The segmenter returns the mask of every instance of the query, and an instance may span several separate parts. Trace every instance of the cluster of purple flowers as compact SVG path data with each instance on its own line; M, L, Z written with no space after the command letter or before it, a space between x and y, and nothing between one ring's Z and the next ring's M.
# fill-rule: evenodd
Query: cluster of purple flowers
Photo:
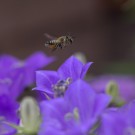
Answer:
M48 64L54 60L54 58L45 56L42 52L38 52L31 56L27 59L25 61L21 61L11 56L0 56L0 125L0 135L42 135L135 135L135 118L134 114L135 110L135 78L132 76L114 76L108 75L96 78L92 80L86 80L85 77L88 70L92 63L93 62L89 62L85 64L83 63L74 56L72 56L65 61L58 69L57 71L43 70L38 70ZM36 81L36 87L32 89L35 93L37 90L40 94L36 104L29 98L25 103L25 98L21 106L17 99L23 92L25 88L33 84Z
M10 123L18 125L20 123L20 119L18 113L19 108L19 104L17 101L22 92L26 89L25 88L31 85L35 82L35 70L37 70L47 65L52 62L53 62L54 58L52 57L47 57L44 53L40 52L36 52L24 61L18 59L12 56L8 55L1 55L0 58L0 135L11 135L16 133L16 130L12 127L5 123L5 121Z

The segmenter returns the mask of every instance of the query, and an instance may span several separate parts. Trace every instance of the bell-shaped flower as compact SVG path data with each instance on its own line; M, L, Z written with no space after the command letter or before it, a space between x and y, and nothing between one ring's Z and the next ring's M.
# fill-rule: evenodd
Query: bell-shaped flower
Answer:
M73 56L72 56L66 60L58 69L57 71L46 71L48 70L41 71L37 71L36 74L36 88L32 89L35 90L39 90L43 92L48 98L57 97L63 96L65 92L68 88L68 86L76 80L78 79L82 79L86 76L85 75L89 68L92 63L93 62L89 62L85 64L84 64L75 57Z
M134 116L135 112L135 100L131 101L130 103L126 104L123 106L119 108L111 108L105 111L101 116L100 121L101 121L100 124L99 128L97 128L97 134L100 135L134 135L135 133L135 114Z
M35 82L35 72L36 70L45 66L52 62L55 59L52 57L47 57L44 53L40 52L37 52L35 53L29 57L24 61L22 61L12 56L8 55L1 55L0 58L0 91L7 89L6 91L10 91L11 95L12 97L12 95L16 98L20 95L25 88L31 85Z
M46 100L41 102L40 109L41 107L42 123L39 131L39 135L83 135L90 134L94 133L94 129L96 124L97 126L100 121L100 116L106 108L108 105L110 101L110 96L103 94L96 94L91 87L87 83L82 80L79 79L70 85L63 98L58 98L51 100Z

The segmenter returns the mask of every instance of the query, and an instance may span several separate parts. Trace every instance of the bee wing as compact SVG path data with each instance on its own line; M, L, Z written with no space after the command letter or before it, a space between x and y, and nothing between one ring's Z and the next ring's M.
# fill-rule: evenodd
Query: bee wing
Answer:
M57 38L46 33L44 33L44 36L51 40L55 39Z

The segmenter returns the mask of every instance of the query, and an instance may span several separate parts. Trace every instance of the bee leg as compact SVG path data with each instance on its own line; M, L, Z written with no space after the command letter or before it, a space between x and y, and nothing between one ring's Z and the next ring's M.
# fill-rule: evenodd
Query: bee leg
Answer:
M52 48L52 52L56 50L57 48L57 46L56 46Z
M60 47L62 50L63 48L61 44L60 44L57 46Z
M56 50L58 48L54 48L51 50L52 52Z
M60 46L61 50L63 49L62 46Z

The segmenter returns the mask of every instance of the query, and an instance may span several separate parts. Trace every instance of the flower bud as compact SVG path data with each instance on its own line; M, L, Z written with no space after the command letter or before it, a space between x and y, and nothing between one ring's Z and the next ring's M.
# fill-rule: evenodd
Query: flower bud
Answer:
M83 63L85 64L87 62L86 55L85 57L84 53L80 52L78 52L74 54L75 57Z
M115 81L111 81L107 84L106 89L106 93L111 96L112 96L112 99L111 104L117 106L122 106L125 102L121 97L119 94L119 91L117 83Z
M37 133L41 122L40 113L38 106L35 100L33 100L35 99L31 97L27 97L23 99L20 106L20 112L22 123L22 127L23 125L24 130L23 132L27 134L32 134Z

